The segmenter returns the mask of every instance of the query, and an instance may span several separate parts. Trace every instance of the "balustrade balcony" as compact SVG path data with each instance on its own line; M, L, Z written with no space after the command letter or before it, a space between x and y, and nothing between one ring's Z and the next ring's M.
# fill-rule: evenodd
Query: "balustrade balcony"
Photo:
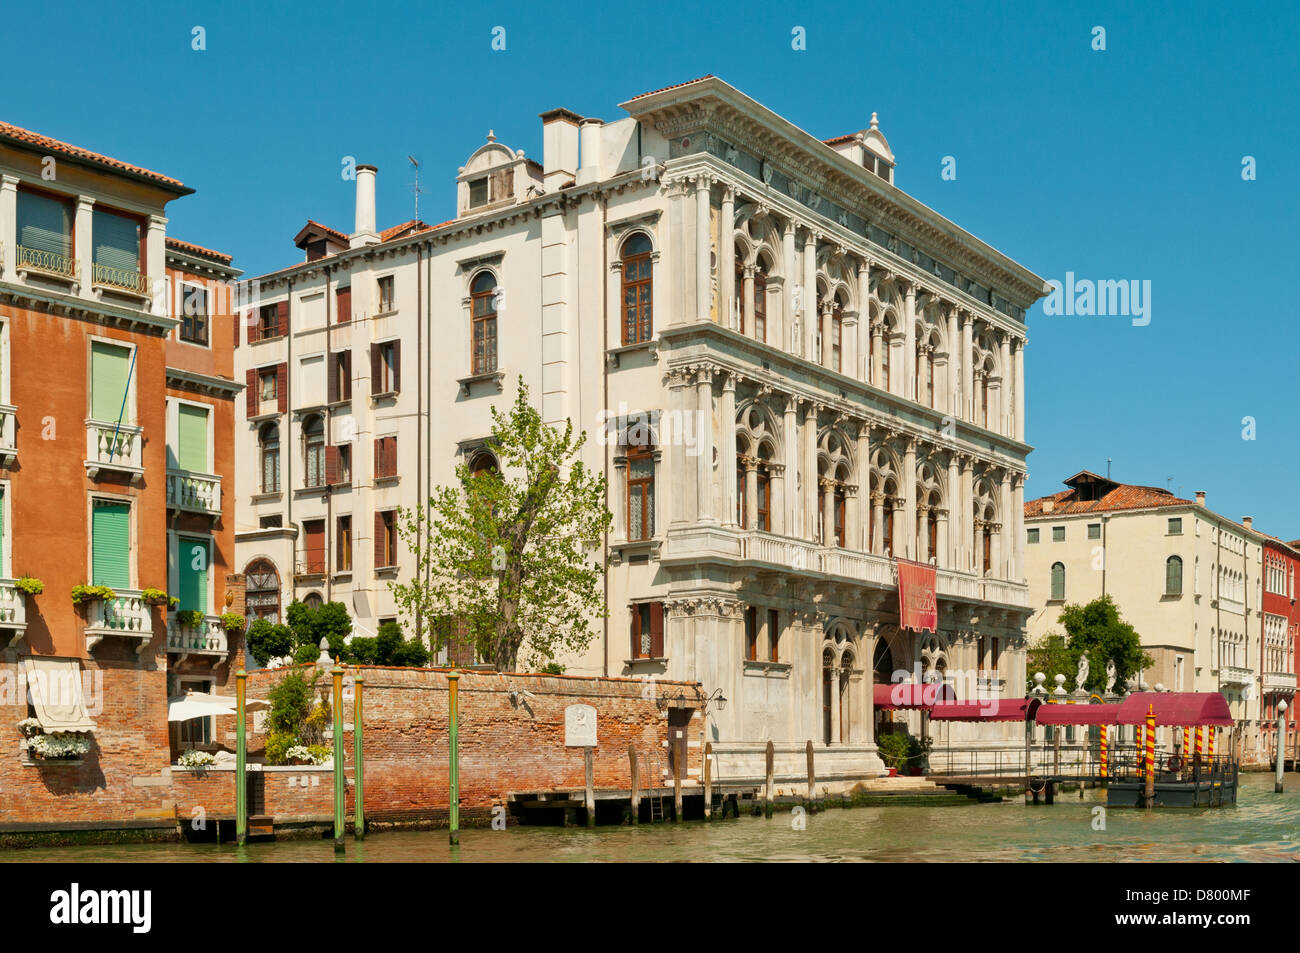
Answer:
M1263 674L1262 685L1264 691L1294 691L1298 685L1296 673L1272 672Z
M129 473L133 484L143 476L142 430L139 426L87 419L85 423L87 431L87 453L85 464L89 476L94 479L101 470Z
M215 516L219 516L221 512L221 476L176 469L167 469L167 505L171 508Z
M20 634L24 633L27 625L26 612L26 593L16 587L16 581L11 579L0 579L0 629L15 631Z
M0 404L0 464L7 468L11 468L17 455L16 440L16 406Z
M218 616L205 616L197 626L180 625L173 612L168 618L167 645L168 652L178 653L183 657L187 655L201 655L223 657L228 654L228 635Z
M139 590L116 590L116 598L109 600L96 600L86 604L85 612L86 618L85 633L87 651L91 650L105 638L112 636L137 640L136 654L144 653L153 638L152 614L150 605L145 602Z

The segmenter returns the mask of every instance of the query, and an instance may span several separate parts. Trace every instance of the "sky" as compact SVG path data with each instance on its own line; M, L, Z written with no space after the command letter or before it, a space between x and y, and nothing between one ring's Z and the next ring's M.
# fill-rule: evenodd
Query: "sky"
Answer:
M169 235L230 253L250 277L298 262L292 238L309 217L351 231L355 187L340 174L344 157L378 165L377 202L381 228L415 217L411 154L422 162L420 218L433 224L454 216L456 170L488 134L541 161L541 111L559 106L612 121L626 114L616 105L642 92L713 73L820 139L866 128L874 110L898 160L896 185L1047 280L1132 281L1150 289L1145 316L1054 314L1040 302L1028 312L1027 383L1028 499L1063 489L1060 482L1083 468L1190 497L1205 489L1209 507L1284 539L1300 538L1297 276L1300 152L1300 4L1123 3L657 4L494 3L473 9L394 3L95 3L67 0L53 18L40 4L8 5L0 48L8 79L0 119L179 178L198 192L169 206Z

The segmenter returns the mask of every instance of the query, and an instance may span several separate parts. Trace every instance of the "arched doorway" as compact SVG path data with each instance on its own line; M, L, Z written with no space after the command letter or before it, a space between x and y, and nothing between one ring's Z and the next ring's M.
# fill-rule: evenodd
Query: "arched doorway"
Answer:
M830 745L832 741L832 705L834 700L832 696L832 685L835 668L835 660L833 651L828 647L823 654L822 692L823 726L823 744Z
M893 674L896 668L892 650L886 637L878 634L873 654L872 679L873 694L875 685L892 685ZM893 716L891 710L880 708L874 708L874 726L873 740L878 739L882 733L888 733L894 730Z
M267 559L258 559L250 563L245 569L245 589L246 613L250 618L265 619L273 623L280 622L280 580L274 565Z

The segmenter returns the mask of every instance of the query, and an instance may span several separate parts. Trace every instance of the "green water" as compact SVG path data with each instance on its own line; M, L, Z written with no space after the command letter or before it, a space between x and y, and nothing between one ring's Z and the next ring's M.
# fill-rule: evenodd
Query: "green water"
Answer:
M775 861L1002 861L1111 862L1136 861L1300 861L1300 777L1287 775L1287 793L1274 795L1272 775L1245 774L1238 805L1214 810L1106 810L1104 830L1094 830L1099 792L1065 795L1053 806L1026 807L1021 800L961 806L833 809L805 817L806 829L798 830L788 809L769 820L747 816L723 821L631 827L571 828L511 827L504 831L464 829L459 848L449 847L446 831L379 833L358 844L349 837L344 862ZM333 842L312 840L230 846L174 844L60 848L4 851L0 860L23 862L167 862L171 861L334 862Z

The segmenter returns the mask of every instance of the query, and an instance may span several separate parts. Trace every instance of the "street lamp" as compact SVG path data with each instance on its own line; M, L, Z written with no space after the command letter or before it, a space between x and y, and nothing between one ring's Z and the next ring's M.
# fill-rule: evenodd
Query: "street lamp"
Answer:
M1284 749L1285 728L1286 724L1285 714L1287 707L1285 700L1278 699L1277 708L1277 746L1275 780L1275 793L1283 793Z

